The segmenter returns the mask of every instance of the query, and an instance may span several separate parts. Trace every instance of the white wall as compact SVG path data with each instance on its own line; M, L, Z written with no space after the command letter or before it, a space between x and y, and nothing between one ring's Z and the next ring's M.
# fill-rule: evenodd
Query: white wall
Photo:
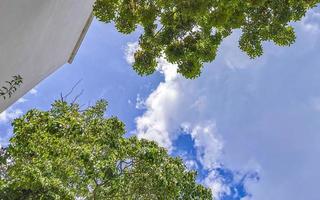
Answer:
M21 75L23 78L23 84L11 98L6 100L0 99L0 113L26 93L62 65L67 62L92 11L92 7L94 0L0 0L0 86L5 85L5 81L11 80L13 75Z

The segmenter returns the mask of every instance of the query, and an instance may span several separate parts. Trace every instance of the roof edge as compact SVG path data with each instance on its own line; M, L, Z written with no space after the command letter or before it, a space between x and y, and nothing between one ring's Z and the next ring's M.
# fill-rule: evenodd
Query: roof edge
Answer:
M93 17L93 13L92 11L83 29L75 46L68 60L68 63L71 64L72 64L73 61L83 41L93 20L94 16Z

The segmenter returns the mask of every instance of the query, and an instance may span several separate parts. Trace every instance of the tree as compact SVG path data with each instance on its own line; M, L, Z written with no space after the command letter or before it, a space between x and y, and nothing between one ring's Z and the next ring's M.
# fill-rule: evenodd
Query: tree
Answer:
M99 101L93 106L81 111L78 104L69 104L61 100L55 102L49 111L31 110L13 122L14 134L10 141L10 145L5 149L0 149L0 199L10 200L17 199L110 199L114 200L119 199L212 199L211 191L203 186L196 183L196 172L186 170L185 166L180 158L170 157L165 149L157 146L155 142L140 140L135 137L124 138L125 129L124 124L115 117L105 118L104 116L107 103L103 101Z
M285 46L292 44L295 40L295 35L293 27L289 25L289 22L298 21L305 15L306 11L316 6L319 0L97 0L94 7L94 14L100 20L107 23L114 22L118 31L122 33L128 34L136 30L137 26L141 26L145 31L140 37L139 43L140 49L135 52L135 61L133 68L141 75L146 75L151 74L156 70L157 58L163 56L170 62L178 65L178 72L187 78L195 78L199 76L204 63L214 61L218 48L222 41L236 29L240 29L242 33L239 43L240 49L247 53L251 59L263 54L262 42L267 41L272 41L278 45Z

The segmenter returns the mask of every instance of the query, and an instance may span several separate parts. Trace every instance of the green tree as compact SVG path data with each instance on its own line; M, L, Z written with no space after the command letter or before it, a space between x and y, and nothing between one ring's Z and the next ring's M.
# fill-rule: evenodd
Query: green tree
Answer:
M31 110L13 122L14 134L10 141L10 145L5 149L0 149L0 199L6 200L21 199L73 199L77 198L84 199L130 199L134 200L139 199L184 199L212 199L210 190L196 183L196 171L188 171L180 158L170 157L165 149L158 146L154 141L140 140L135 137L124 138L125 129L124 124L115 117L108 118L104 117L107 104L105 101L98 101L96 105L80 111L78 104L69 104L63 101L56 101L48 111Z
M252 59L263 54L262 42L267 41L272 41L278 45L285 46L292 44L295 40L295 34L292 26L289 25L290 22L299 20L305 15L306 11L316 6L319 0L97 0L94 7L94 14L100 20L107 23L114 22L117 30L123 33L128 34L132 32L140 25L145 31L140 37L139 43L140 48L135 54L135 61L133 68L141 75L147 75L153 73L156 68L157 62L156 58L163 56L170 62L178 65L178 72L187 78L195 78L199 76L204 63L213 61L216 56L218 48L222 41L236 29L240 29L242 33L239 43L240 49L247 53Z

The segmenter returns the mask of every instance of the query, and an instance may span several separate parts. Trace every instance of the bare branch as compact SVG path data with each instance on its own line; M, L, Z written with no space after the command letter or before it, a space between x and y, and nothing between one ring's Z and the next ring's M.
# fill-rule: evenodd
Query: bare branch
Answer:
M81 78L72 88L63 98L66 100L67 100L68 96L73 93L74 89L79 85L82 80Z

